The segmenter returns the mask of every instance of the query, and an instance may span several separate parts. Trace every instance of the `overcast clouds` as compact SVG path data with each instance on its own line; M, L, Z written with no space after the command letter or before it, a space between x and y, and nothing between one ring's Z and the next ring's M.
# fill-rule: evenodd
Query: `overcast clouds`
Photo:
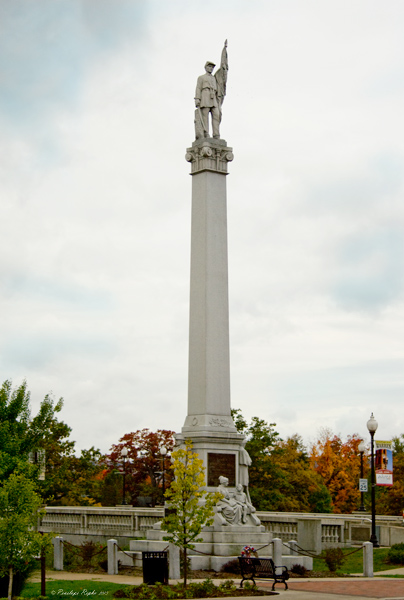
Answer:
M232 406L275 423L283 438L298 431L308 442L324 425L343 435L356 432L365 436L371 410L379 421L378 439L403 433L404 357L404 209L403 205L404 119L403 3L398 0L273 0L217 1L163 0L0 0L0 379L11 378L16 386L26 377L35 409L48 390L66 399L61 418L71 426L79 449L93 445L105 451L124 434L143 427L181 429L186 413L191 180L184 150L193 142L193 97L196 80L206 60L219 61L224 39L228 37L229 75L221 133L235 153L228 179L228 200Z

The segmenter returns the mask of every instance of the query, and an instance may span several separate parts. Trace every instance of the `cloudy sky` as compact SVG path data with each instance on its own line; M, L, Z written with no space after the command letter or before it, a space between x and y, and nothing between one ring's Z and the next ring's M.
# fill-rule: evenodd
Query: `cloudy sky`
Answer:
M228 37L229 75L221 132L236 154L227 177L232 405L249 417L256 415L276 424L282 438L299 432L308 443L325 425L337 433L367 435L366 422L373 410L379 423L378 440L404 433L404 117L403 1L399 0L111 0L0 0L0 380L11 379L16 386L26 377L35 410L47 391L66 400L61 418L71 426L78 448L99 447L104 452L124 434L143 427L180 430L186 417L189 289L191 184L185 150L193 141L194 88L206 60L219 61L224 40Z

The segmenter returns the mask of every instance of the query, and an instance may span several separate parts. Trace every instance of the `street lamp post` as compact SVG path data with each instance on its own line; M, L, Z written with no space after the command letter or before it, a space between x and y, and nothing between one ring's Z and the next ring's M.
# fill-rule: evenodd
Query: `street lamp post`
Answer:
M128 449L129 448L125 447L121 450L121 455L123 459L123 478L122 499L122 505L126 505L127 504L125 496L125 489L126 469L126 460L128 453Z
M366 447L365 443L363 440L359 443L358 448L360 455L360 477L362 481L364 477L364 472L363 457ZM358 510L361 511L365 511L364 500L364 493L361 489L361 502L360 506Z
M372 413L370 418L367 422L367 427L371 437L371 498L372 520L372 531L370 539L370 542L372 542L374 547L379 547L378 540L376 534L376 520L375 497L375 489L376 485L375 478L375 472L374 449L374 435L378 427L378 424Z
M162 490L163 504L164 504L165 484L165 457L167 454L167 449L164 445L160 447L160 451L162 458L162 478L163 476L162 483Z

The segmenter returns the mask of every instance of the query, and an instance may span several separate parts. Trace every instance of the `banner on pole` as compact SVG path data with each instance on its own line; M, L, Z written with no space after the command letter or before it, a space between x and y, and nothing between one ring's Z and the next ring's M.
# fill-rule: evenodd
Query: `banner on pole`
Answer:
M375 461L376 481L376 485L383 486L393 486L393 464L392 441L375 441Z

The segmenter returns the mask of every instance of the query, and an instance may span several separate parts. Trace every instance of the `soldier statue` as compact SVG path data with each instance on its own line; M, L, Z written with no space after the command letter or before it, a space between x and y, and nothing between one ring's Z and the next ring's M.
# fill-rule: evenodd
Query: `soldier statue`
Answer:
M205 65L205 73L198 77L195 95L195 129L196 139L210 137L209 132L209 113L211 116L213 138L220 139L219 125L221 121L223 100L226 93L226 87L228 66L227 47L227 41L226 39L221 58L221 66L214 76L212 75L215 65L213 62L207 61Z

